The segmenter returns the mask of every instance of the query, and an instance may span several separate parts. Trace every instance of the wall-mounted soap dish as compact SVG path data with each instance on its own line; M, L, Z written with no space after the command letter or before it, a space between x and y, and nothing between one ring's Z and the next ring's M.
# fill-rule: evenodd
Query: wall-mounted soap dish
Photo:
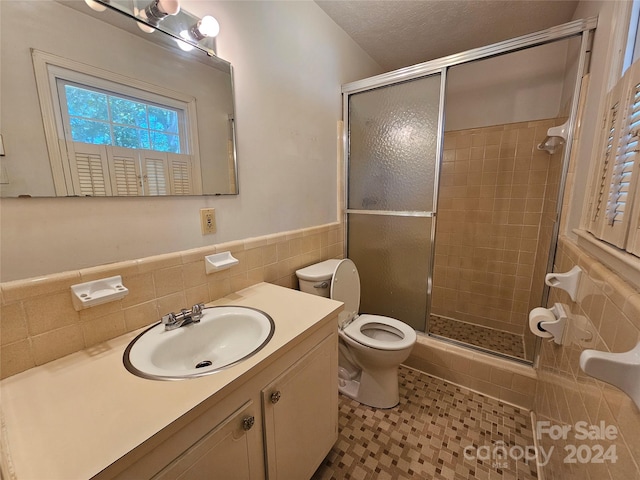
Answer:
M75 285L71 286L73 304L76 311L113 301L119 300L128 294L128 289L123 285L121 275Z
M233 257L229 251L210 255L205 257L205 269L207 274L213 273L219 271L226 269L238 264L239 260Z

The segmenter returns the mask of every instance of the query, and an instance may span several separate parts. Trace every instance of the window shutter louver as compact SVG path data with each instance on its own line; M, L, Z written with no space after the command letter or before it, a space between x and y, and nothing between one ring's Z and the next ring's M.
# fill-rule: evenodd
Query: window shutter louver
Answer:
M599 166L599 171L593 182L594 191L590 214L588 230L596 237L601 238L606 226L606 219L607 205L616 155L621 119L624 115L622 81L607 95L607 112L603 122L600 145L598 149L600 161Z
M629 157L633 159L633 181L629 184L630 193L634 194L635 199L640 198L638 191L640 184L638 171L640 168L640 158L639 154L640 150L640 68L635 63L631 69L634 73L633 78L634 95L631 110L631 118L629 124L629 129L630 139L628 147L629 153ZM629 230L626 248L629 253L640 256L640 209L636 208L626 213L629 218ZM633 199L627 198L627 204L630 206ZM640 62L636 62L639 66Z
M113 195L120 196L135 196L142 195L142 176L140 170L138 153L134 150L120 147L107 147L109 162L110 177L112 185Z
M610 165L611 173L607 191L607 200L605 216L601 239L621 248L625 248L630 223L631 209L634 195L638 164L638 129L640 125L640 69L636 67L628 70L622 83L625 87L623 96L618 139L616 143L616 154L612 164Z
M81 196L104 196L111 195L110 183L108 177L107 156L105 147L102 145L97 145L72 142L68 142L68 150L70 158L72 180L74 191L74 195Z
M189 195L193 193L192 159L190 155L170 154L168 156L169 162L171 195Z
M145 195L156 196L165 195L169 195L169 171L167 154L162 152L156 152L145 150L141 151L142 157L142 162L144 185L143 189Z

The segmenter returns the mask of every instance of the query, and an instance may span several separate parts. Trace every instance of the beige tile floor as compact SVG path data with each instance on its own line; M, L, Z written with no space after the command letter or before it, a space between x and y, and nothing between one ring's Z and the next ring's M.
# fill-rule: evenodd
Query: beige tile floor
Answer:
M515 460L508 454L506 458L500 456L503 450L496 450L496 455L482 453L502 444L517 457L520 450L533 445L533 435L529 412L408 368L401 366L399 378L401 399L397 407L390 409L369 408L340 394L339 440L314 475L313 480L346 479L367 480L426 479L513 479L524 480L537 478L535 461Z
M429 320L428 329L430 333L465 343L491 351L500 353L521 359L525 359L524 341L523 336L506 331L498 330L453 319L442 317L432 315Z

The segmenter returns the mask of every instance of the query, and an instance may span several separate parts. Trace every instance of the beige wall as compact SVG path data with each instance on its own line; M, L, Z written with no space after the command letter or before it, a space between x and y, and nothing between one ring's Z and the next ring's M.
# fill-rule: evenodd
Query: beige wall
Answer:
M439 199L432 300L432 314L453 318L519 334L524 334L528 312L531 308L531 291L538 295L533 306L540 305L549 244L547 234L545 247L538 249L538 241L545 210L554 209L560 170L561 149L553 156L536 148L545 138L549 127L563 122L555 119L550 119L451 132L446 132ZM534 275L534 267L541 262L545 266Z
M569 40L553 43L453 67L448 70L445 107L446 130L449 131L553 118L558 116L561 100Z
M102 199L92 198L22 199L3 199L0 205L2 282L189 249L223 242L329 223L337 220L336 123L341 117L340 84L381 73L379 66L367 55L313 2L211 1L183 1L183 8L199 15L214 14L221 23L221 32L217 41L220 56L235 65L240 195L231 197L200 197L155 199L135 198ZM216 207L218 233L203 237L200 231L199 208ZM11 48L11 44L3 41L2 48Z
M2 284L0 352L0 379L80 350L87 349L123 334L157 322L163 314L189 307L196 303L212 301L249 286L264 281L290 288L297 288L296 269L330 258L343 258L343 230L338 223L236 241L86 269L65 272L38 279L19 280ZM130 293L121 300L78 311L73 308L70 285L119 275ZM226 270L207 275L205 271L204 256L229 250L239 261L238 265Z
M534 407L538 421L546 421L553 425L567 425L572 428L565 441L552 439L550 435L542 435L539 441L544 450L555 447L550 464L544 468L546 478L637 479L640 471L640 413L632 400L618 389L586 375L579 367L579 355L587 348L610 352L623 352L632 349L640 339L640 294L611 271L582 251L568 237L561 237L554 271L565 272L577 264L585 271L580 281L577 301L573 302L565 292L553 288L549 303L560 302L569 307L569 337L572 343L561 347L552 342L543 341L538 370L538 383ZM618 457L617 462L569 464L563 461L567 453L564 449L567 445L584 445L600 444L606 449L613 446ZM575 439L575 423L583 420L588 425L597 425L601 422L616 429L616 438L612 440L601 439L593 442ZM586 336L577 330L580 321L583 328L593 333L593 342L577 341Z
M616 388L586 375L579 367L580 354L587 349L609 352L623 352L635 347L640 339L640 293L615 273L574 244L572 229L578 227L584 204L594 138L597 134L600 121L598 110L601 100L611 84L610 79L616 76L616 53L612 47L617 34L623 34L628 26L614 22L614 15L626 2L580 2L574 18L599 15L598 25L592 50L588 92L585 97L579 130L574 141L563 208L562 232L554 266L555 272L566 272L576 265L583 269L576 302L572 301L566 293L552 288L549 303L562 302L569 310L568 345L559 346L549 341L542 341L538 369L538 383L533 410L538 420L553 425L571 427L565 439L554 439L546 433L539 436L539 444L544 450L554 449L550 462L543 470L546 478L587 478L640 479L640 412L628 396ZM617 457L615 461L576 463L566 463L567 448L585 446L590 449L595 444L601 445L605 451L611 448ZM604 425L613 429L615 438L587 441L575 438L576 422L584 422L588 425ZM585 335L580 329L590 332Z

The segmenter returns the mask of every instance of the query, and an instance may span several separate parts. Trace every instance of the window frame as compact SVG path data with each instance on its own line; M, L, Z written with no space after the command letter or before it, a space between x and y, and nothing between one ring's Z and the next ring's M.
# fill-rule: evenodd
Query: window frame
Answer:
M640 290L640 259L638 254L630 253L631 246L631 229L637 226L640 213L640 187L638 182L640 161L636 159L633 190L632 211L626 213L628 229L624 234L623 247L618 247L601 238L598 232L592 233L601 183L610 124L610 111L614 101L613 97L617 95L621 103L621 110L628 108L628 93L632 87L631 81L625 81L625 74L634 75L628 70L631 68L640 69L640 63L633 65L633 59L640 55L640 43L636 40L640 34L638 23L640 12L640 0L617 4L614 14L616 25L624 25L624 28L613 29L607 63L609 67L608 80L603 86L599 109L600 129L595 131L592 140L592 155L590 163L591 172L587 186L580 225L572 230L578 245L597 260ZM619 146L620 134L625 132L617 131L614 146L614 160ZM620 118L619 125L623 130L626 126L624 119Z
M45 133L45 137L51 165L56 196L71 196L74 191L71 172L68 160L61 102L58 95L57 78L67 79L75 83L85 84L105 90L110 90L109 86L118 85L119 89L118 93L140 99L181 109L185 112L183 125L186 150L193 160L193 185L202 186L200 162L196 101L194 97L137 79L38 50L32 48L32 57L37 88Z
M77 80L70 78L81 76L76 72L68 71L67 75L56 74L56 87L60 106L62 125L67 140L74 141L70 122L71 116L67 107L63 108L67 103L67 98L66 86L70 86L116 98L120 98L141 103L148 107L156 107L175 112L178 118L178 133L167 132L160 133L169 133L178 137L180 142L181 151L176 153L190 154L189 143L186 133L186 121L185 117L186 105L182 102L178 102L173 99L157 96L144 91L134 90L133 95L128 95L129 87L123 87L109 82L108 88L102 88L95 85L93 80L101 80L83 75ZM137 125L126 125L117 123L111 116L107 121L99 120L101 122L109 125L112 136L112 146L122 146L113 144L114 127L122 126L145 130L150 133L154 131L159 132L148 125L142 128ZM164 151L151 148L151 150Z

